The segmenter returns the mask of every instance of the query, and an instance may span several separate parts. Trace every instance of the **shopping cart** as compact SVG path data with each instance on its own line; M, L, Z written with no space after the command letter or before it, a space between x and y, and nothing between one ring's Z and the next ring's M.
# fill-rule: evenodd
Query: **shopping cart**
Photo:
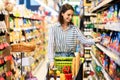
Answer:
M47 65L48 66L48 70L47 70L48 72L47 72L47 76L46 77L47 78L46 80L50 80L51 78L54 78L54 80L57 80L57 78L61 78L63 75L66 75L67 76L67 74L69 73L69 75L71 75L71 78L72 78L72 59L73 59L73 57L55 57L54 62L55 63L55 66L52 69L49 67L49 64ZM68 73L66 72L67 74L64 74L65 73L65 71L62 69L66 67L70 67L70 70L68 71ZM70 80L70 79L69 80ZM72 80L72 79L71 79Z

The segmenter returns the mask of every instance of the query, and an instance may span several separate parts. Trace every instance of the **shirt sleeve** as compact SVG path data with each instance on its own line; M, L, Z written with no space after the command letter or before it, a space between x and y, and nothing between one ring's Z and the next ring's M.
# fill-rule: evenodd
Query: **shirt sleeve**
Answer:
M53 62L54 60L54 51L55 53L54 48L54 34L53 27L50 27L48 30L48 58L49 62Z
M95 44L95 43L94 39L90 38L91 39L86 38L82 33L76 26L75 28L78 40L83 44L86 44L91 45Z

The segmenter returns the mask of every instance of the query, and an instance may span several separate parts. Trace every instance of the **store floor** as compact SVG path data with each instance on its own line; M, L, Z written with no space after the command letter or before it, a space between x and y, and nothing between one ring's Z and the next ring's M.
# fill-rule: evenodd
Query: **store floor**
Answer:
M38 80L46 80L47 67L46 62L47 64L47 59L46 58L42 60L38 66L37 68L36 66L36 69L33 73L33 75L37 77Z

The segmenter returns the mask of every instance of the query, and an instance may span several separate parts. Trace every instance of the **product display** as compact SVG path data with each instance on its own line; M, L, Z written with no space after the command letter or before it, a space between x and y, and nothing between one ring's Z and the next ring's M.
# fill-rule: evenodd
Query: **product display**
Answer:
M22 5L15 5L16 2L14 3L15 0L2 0L3 4L6 5L5 8L0 8L2 9L0 12L0 58L0 79L3 80L14 80L21 79L26 80L25 77L27 71L34 71L37 65L38 66L40 64L42 59L44 59L46 52L45 48L46 44L45 34L46 30L45 28L43 19L45 18L40 15L37 15L37 13L33 13ZM32 79L33 77L29 77ZM34 78L34 80L38 78ZM21 11L22 8L22 13Z
M119 2L106 1L104 0L100 2L97 2L97 3L95 1L91 3L96 3L96 4L95 5L99 4L99 7L93 8L93 11L91 12L96 12L97 14L98 15L94 18L92 18L92 21L95 21L91 23L94 24L92 35L92 37L95 37L100 36L102 39L100 43L95 45L94 47L93 45L91 52L92 50L91 54L94 62L93 65L95 66L97 63L97 66L102 69L101 71L103 75L101 75L101 78L105 80L113 79L118 80L119 80L119 78L117 74L116 75L117 68L118 70L120 65L119 62L120 59L119 54L119 26L118 27L119 23L119 8L120 10ZM110 5L106 7L105 11L104 9L98 12L96 11L101 9L98 8L104 7L104 2L107 6L108 2ZM96 74L98 74L98 67L94 67L97 71ZM107 76L104 76L105 75Z
M10 52L10 45L8 40L6 40L10 37L6 35L8 32L7 28L8 26L7 24L6 26L7 20L5 19L7 15L6 15L3 13L1 13L0 16L0 79L2 80L6 80L11 78L15 73L15 72L12 68L11 66L15 63L13 63L13 58L11 53Z

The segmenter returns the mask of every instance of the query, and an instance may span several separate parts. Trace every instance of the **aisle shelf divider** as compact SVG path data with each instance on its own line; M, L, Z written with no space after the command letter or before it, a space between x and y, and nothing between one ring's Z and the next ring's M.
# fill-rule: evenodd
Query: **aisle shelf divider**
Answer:
M114 22L116 23L112 22L113 23L109 22L108 23L102 23L102 26L104 24L104 27L100 28L102 27L95 27L93 28L100 29L104 29L114 31L120 31L120 25L119 27L120 23L120 22Z
M84 49L88 49L89 50L90 49L91 51L91 47L87 46L89 47L85 47Z
M100 3L99 4L99 5L93 8L92 12L93 12L98 9L104 6L114 0L105 0Z
M85 13L85 16L97 16L97 14L93 13Z
M120 25L119 27L120 23L120 22L108 22L107 24L106 22L105 29L115 31L120 31Z
M91 35L91 32L84 32L84 35Z
M14 32L15 31L27 30L37 29L34 25L33 27L23 28L13 28Z
M108 56L112 59L119 65L120 65L120 58L117 54L112 51L111 51L103 46L99 44L96 44L97 47L101 50Z
M64 1L63 4L68 3L72 5L80 5L80 2L78 1L73 1L75 2L71 1Z
M96 64L102 68L102 73L103 73L106 80L112 80L108 74L100 63L94 55L92 51L90 51L90 53L93 59L96 63Z

